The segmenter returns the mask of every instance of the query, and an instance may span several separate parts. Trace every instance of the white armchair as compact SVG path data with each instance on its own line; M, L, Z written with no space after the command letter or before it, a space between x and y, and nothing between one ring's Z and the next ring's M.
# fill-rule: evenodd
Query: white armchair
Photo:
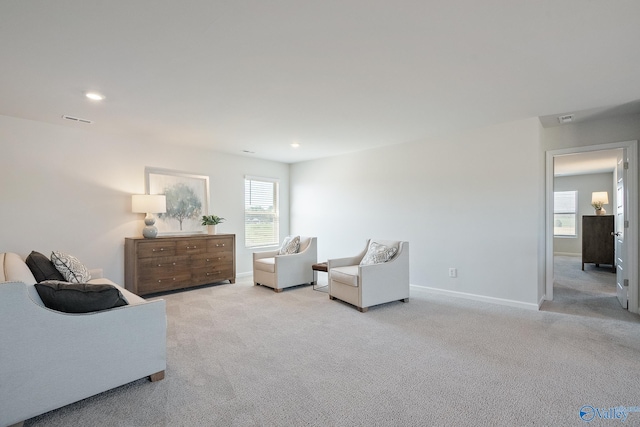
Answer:
M316 237L308 237L300 236L300 247L298 253L286 255L278 255L278 250L253 253L253 275L254 285L263 285L274 289L274 291L279 292L286 288L303 284L313 283L314 279L314 272L311 266L317 262L317 241Z
M372 306L393 301L408 302L410 290L409 281L409 242L370 239L362 252L354 257L350 257L328 260L329 292L330 299L337 299L356 306L359 311L365 312ZM360 265L372 241L385 246L397 248L397 252L389 261L385 262L367 265Z

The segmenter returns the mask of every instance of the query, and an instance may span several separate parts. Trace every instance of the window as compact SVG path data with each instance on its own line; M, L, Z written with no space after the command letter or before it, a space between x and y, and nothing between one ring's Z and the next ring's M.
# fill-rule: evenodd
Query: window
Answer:
M577 199L577 191L560 191L558 192L554 192L554 236L559 236L576 237L577 233L576 225L577 211L576 213Z
M273 179L252 177L245 177L245 244L248 248L272 245L277 245L279 241L278 185L278 181Z

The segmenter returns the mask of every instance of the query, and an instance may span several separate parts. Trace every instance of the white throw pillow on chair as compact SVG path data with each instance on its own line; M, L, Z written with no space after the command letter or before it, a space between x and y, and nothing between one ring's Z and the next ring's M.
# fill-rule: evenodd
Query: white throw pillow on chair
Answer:
M298 253L300 246L300 236L287 236L284 240L282 245L278 252L278 255L286 255Z
M395 255L398 249L399 248L391 246L386 246L372 241L369 246L365 255L359 265L368 265L387 262Z

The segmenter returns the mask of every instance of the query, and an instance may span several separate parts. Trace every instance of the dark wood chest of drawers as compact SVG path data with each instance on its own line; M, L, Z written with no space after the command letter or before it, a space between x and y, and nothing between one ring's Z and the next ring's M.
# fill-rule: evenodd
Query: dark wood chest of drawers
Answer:
M136 294L143 295L226 281L235 284L235 234L217 234L215 235L197 235L174 237L161 237L154 239L147 239L140 237L125 239L125 288Z
M610 265L615 272L614 255L614 215L608 215L598 216L594 215L586 215L582 217L582 271L585 263L595 263L597 267L601 264Z

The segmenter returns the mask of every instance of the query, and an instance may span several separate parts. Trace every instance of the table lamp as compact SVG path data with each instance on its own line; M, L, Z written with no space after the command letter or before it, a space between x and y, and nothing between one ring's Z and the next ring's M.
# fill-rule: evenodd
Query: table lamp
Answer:
M158 230L155 225L155 218L153 214L158 213L166 213L166 195L144 195L132 195L132 212L137 213L146 213L145 222L145 226L142 233L145 238L154 238L157 236Z

